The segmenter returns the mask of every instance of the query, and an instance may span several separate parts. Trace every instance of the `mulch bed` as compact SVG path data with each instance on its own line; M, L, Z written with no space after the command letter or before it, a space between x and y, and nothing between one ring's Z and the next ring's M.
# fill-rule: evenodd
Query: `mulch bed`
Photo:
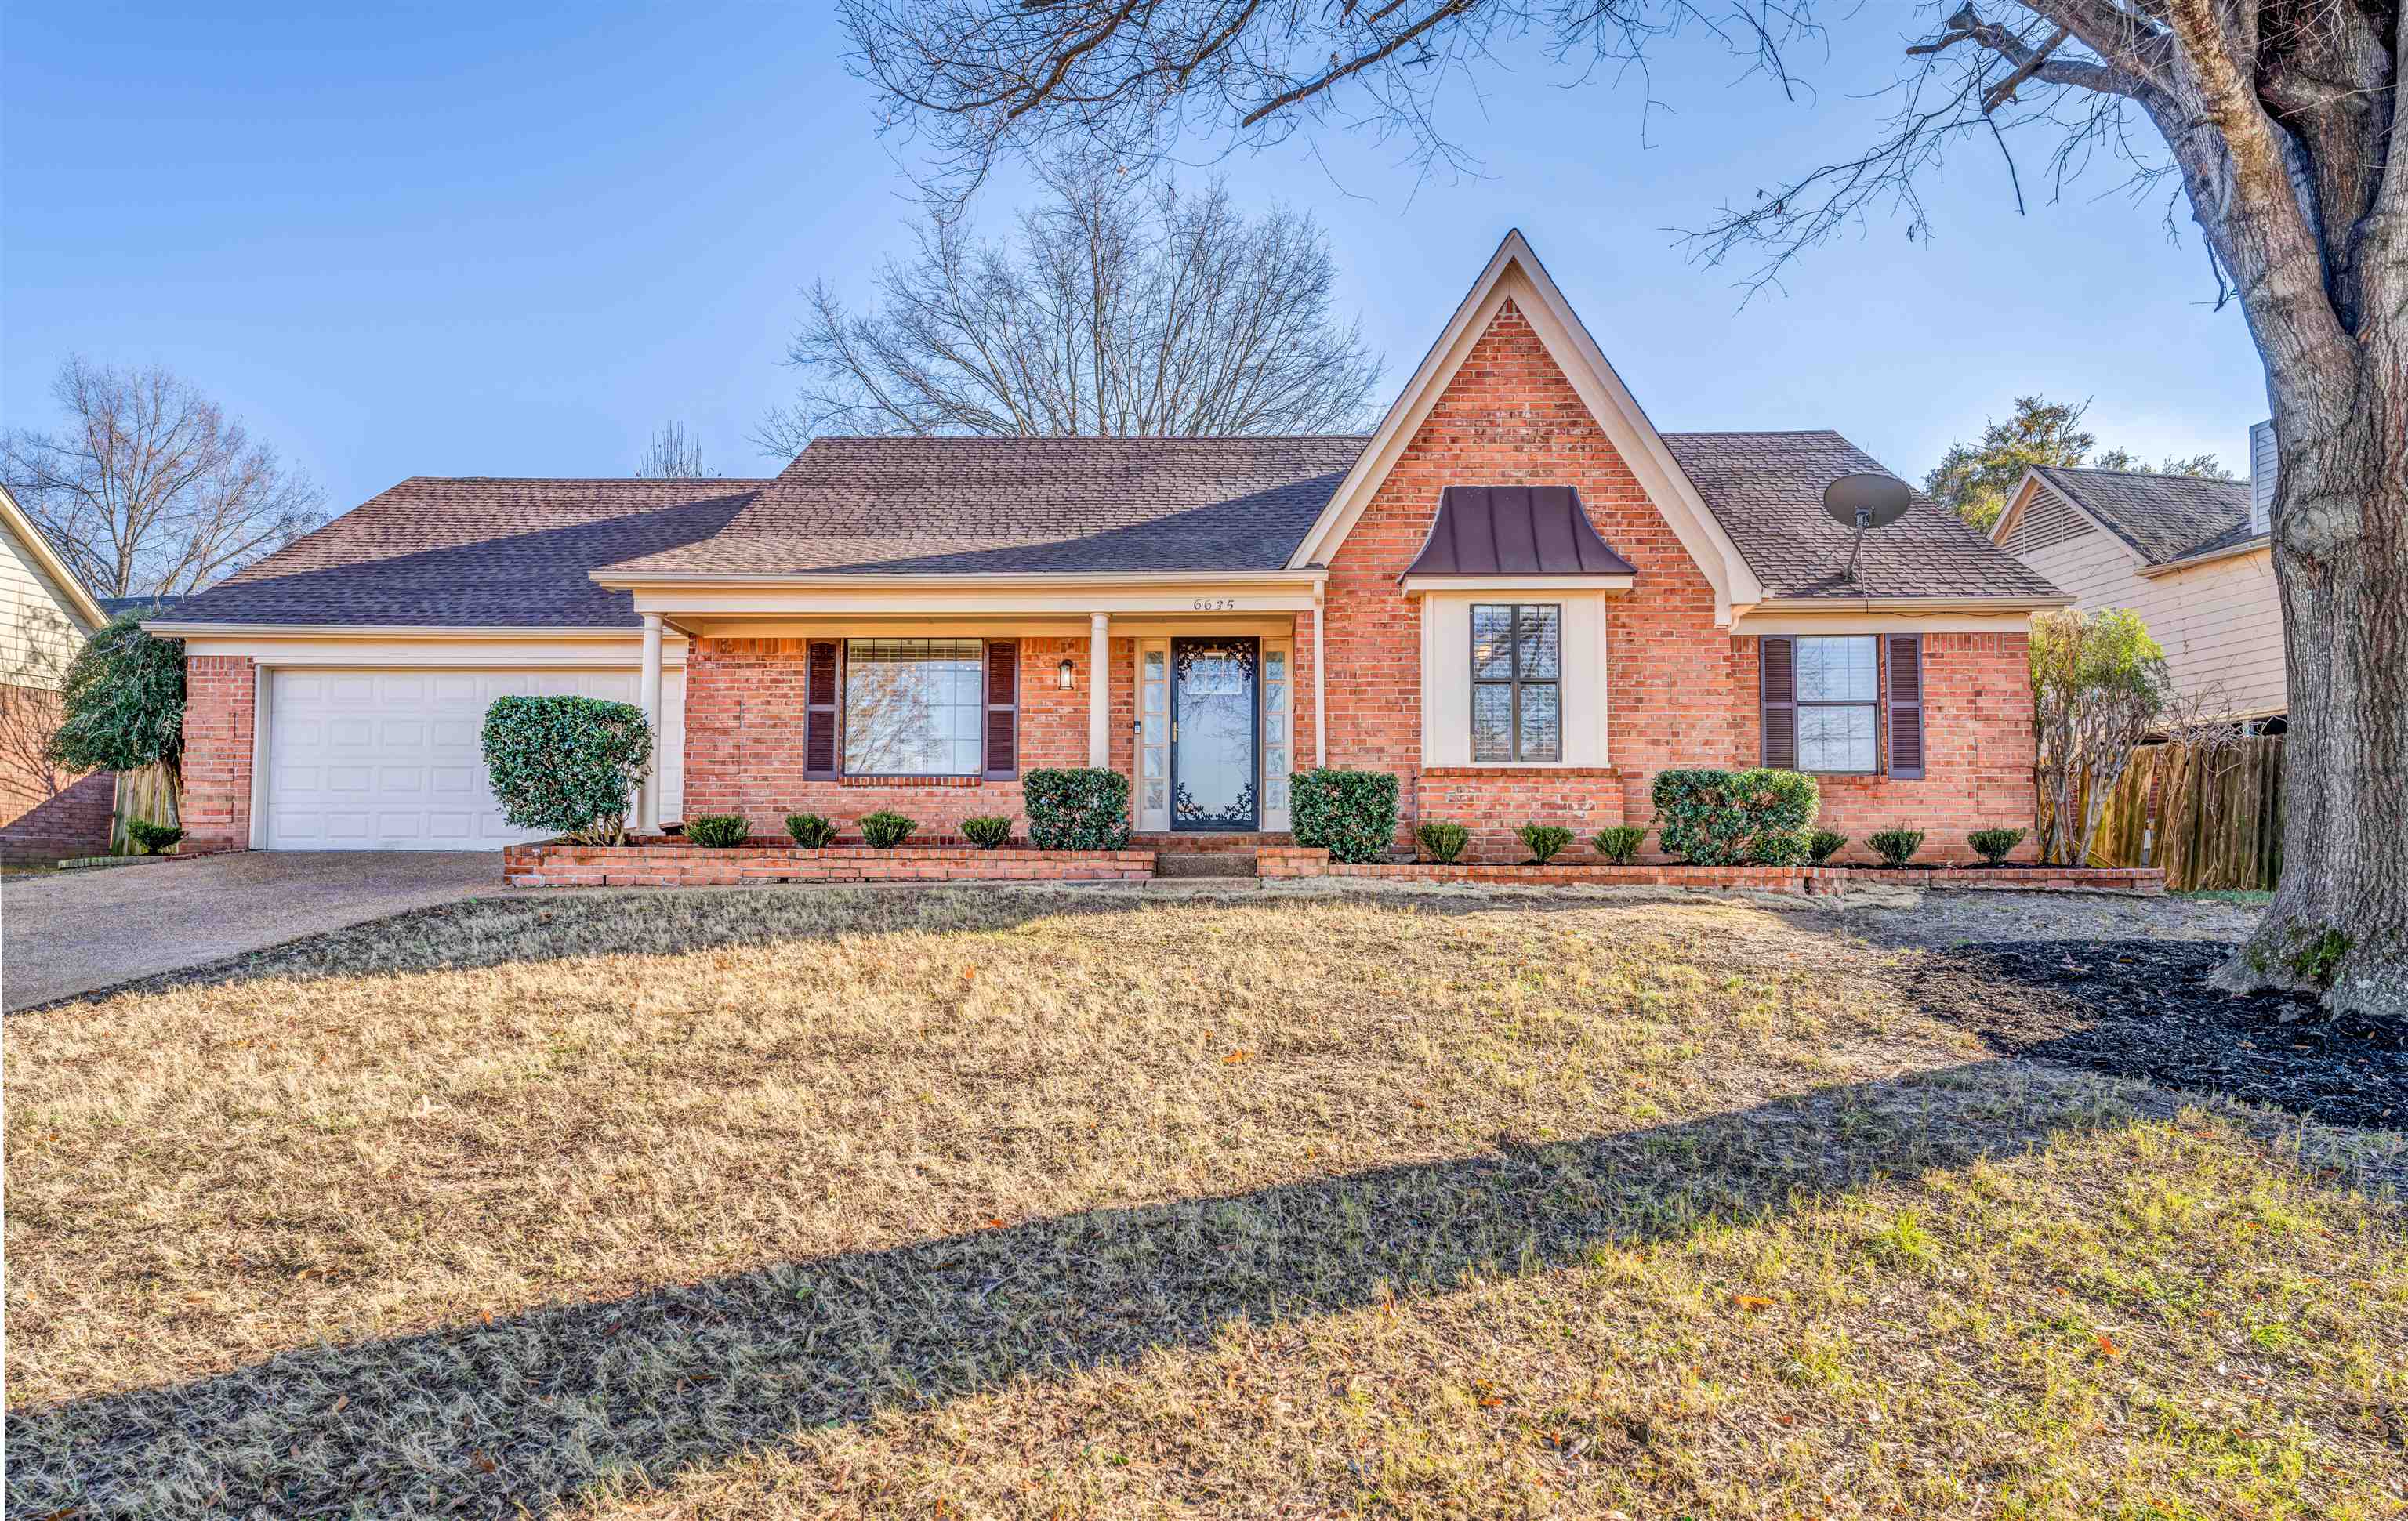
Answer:
M2269 991L2235 997L2210 987L2207 978L2230 954L2230 945L2213 942L2065 940L2006 942L1928 950L1903 972L1906 990L1924 1009L1978 1033L2000 1053L2050 1060L2280 1108L2331 1123L2408 1130L2408 1022L2357 1015L2329 1020L2314 1000Z

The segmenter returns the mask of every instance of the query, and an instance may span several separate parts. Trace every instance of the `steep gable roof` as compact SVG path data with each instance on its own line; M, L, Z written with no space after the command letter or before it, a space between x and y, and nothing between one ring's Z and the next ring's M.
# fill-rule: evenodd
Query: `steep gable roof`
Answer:
M1889 473L1878 461L1834 431L1665 434L1664 440L1761 582L1768 596L1782 598L2052 597L2057 589L1955 515L1917 491L1906 514L1895 523L1865 535L1855 581L1846 573L1856 535L1824 512L1821 490L1839 476L1860 472Z
M1282 569L1364 444L1361 435L1134 437L832 437L818 439L710 539L616 563L612 576L769 576L798 574L1074 574L1259 571Z
M181 601L159 619L162 623L439 628L640 628L630 596L595 586L589 574L614 561L695 541L716 532L766 483L756 480L413 478L404 481L235 576Z
M72 567L4 485L0 484L0 527L18 546L74 622L80 623L87 634L108 621L108 616Z
M1508 301L1515 305L1715 591L1718 621L1728 622L1733 604L1759 601L1763 590L1737 547L1706 507L1698 492L1518 230L1509 232L1387 413L1289 561L1294 568L1327 563L1478 340Z
M2034 466L2030 471L2138 553L2145 563L2154 566L2246 541L2250 504L2249 483L2216 481L2189 476L2054 466Z

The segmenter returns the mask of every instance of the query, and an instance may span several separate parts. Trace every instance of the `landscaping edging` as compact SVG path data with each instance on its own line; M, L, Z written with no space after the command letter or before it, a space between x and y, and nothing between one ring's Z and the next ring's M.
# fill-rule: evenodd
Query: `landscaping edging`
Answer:
M1354 877L1390 881L1529 886L1643 886L1828 895L1873 886L2033 891L2067 890L2158 896L2165 891L2165 873L2159 868L2081 868L2059 866L1884 868L1861 867L1703 867L1674 863L1619 865L1597 864L1502 865L1413 863L1351 864L1332 862L1326 849L1297 846L1267 846L1257 852L1257 874L1264 878Z
M504 847L504 875L511 887L729 886L760 883L1083 881L1143 881L1154 875L1154 851L1043 851L1022 848L985 850L966 846L897 847L839 846L812 850L769 842L717 849L684 843L645 842L611 847L549 842Z

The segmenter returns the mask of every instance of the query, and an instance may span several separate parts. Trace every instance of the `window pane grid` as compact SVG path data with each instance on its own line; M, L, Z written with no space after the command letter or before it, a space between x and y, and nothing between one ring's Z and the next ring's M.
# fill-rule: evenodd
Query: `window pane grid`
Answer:
M1799 636L1794 641L1799 769L1807 772L1871 774L1878 770L1879 694L1878 637L1872 635Z
M1561 611L1559 604L1474 604L1470 610L1472 684L1471 721L1473 760L1477 762L1555 761L1561 754L1560 667Z
M982 774L982 728L985 703L982 641L975 639L880 639L847 641L844 680L844 774L862 776L974 775Z

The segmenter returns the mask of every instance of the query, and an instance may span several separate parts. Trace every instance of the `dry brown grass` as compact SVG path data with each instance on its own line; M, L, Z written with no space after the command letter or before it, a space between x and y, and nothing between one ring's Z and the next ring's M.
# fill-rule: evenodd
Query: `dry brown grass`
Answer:
M1081 894L739 892L482 903L404 917L259 959L237 974L12 1016L6 1022L10 1509L104 1514L511 1514L517 1506L607 1514L2395 1514L2408 1500L2408 1271L2400 1210L2301 1164L2276 1125L2183 1108L2154 1089L2001 1061L1902 1002L1880 960L1821 925L1742 907L1320 901L1163 903Z

